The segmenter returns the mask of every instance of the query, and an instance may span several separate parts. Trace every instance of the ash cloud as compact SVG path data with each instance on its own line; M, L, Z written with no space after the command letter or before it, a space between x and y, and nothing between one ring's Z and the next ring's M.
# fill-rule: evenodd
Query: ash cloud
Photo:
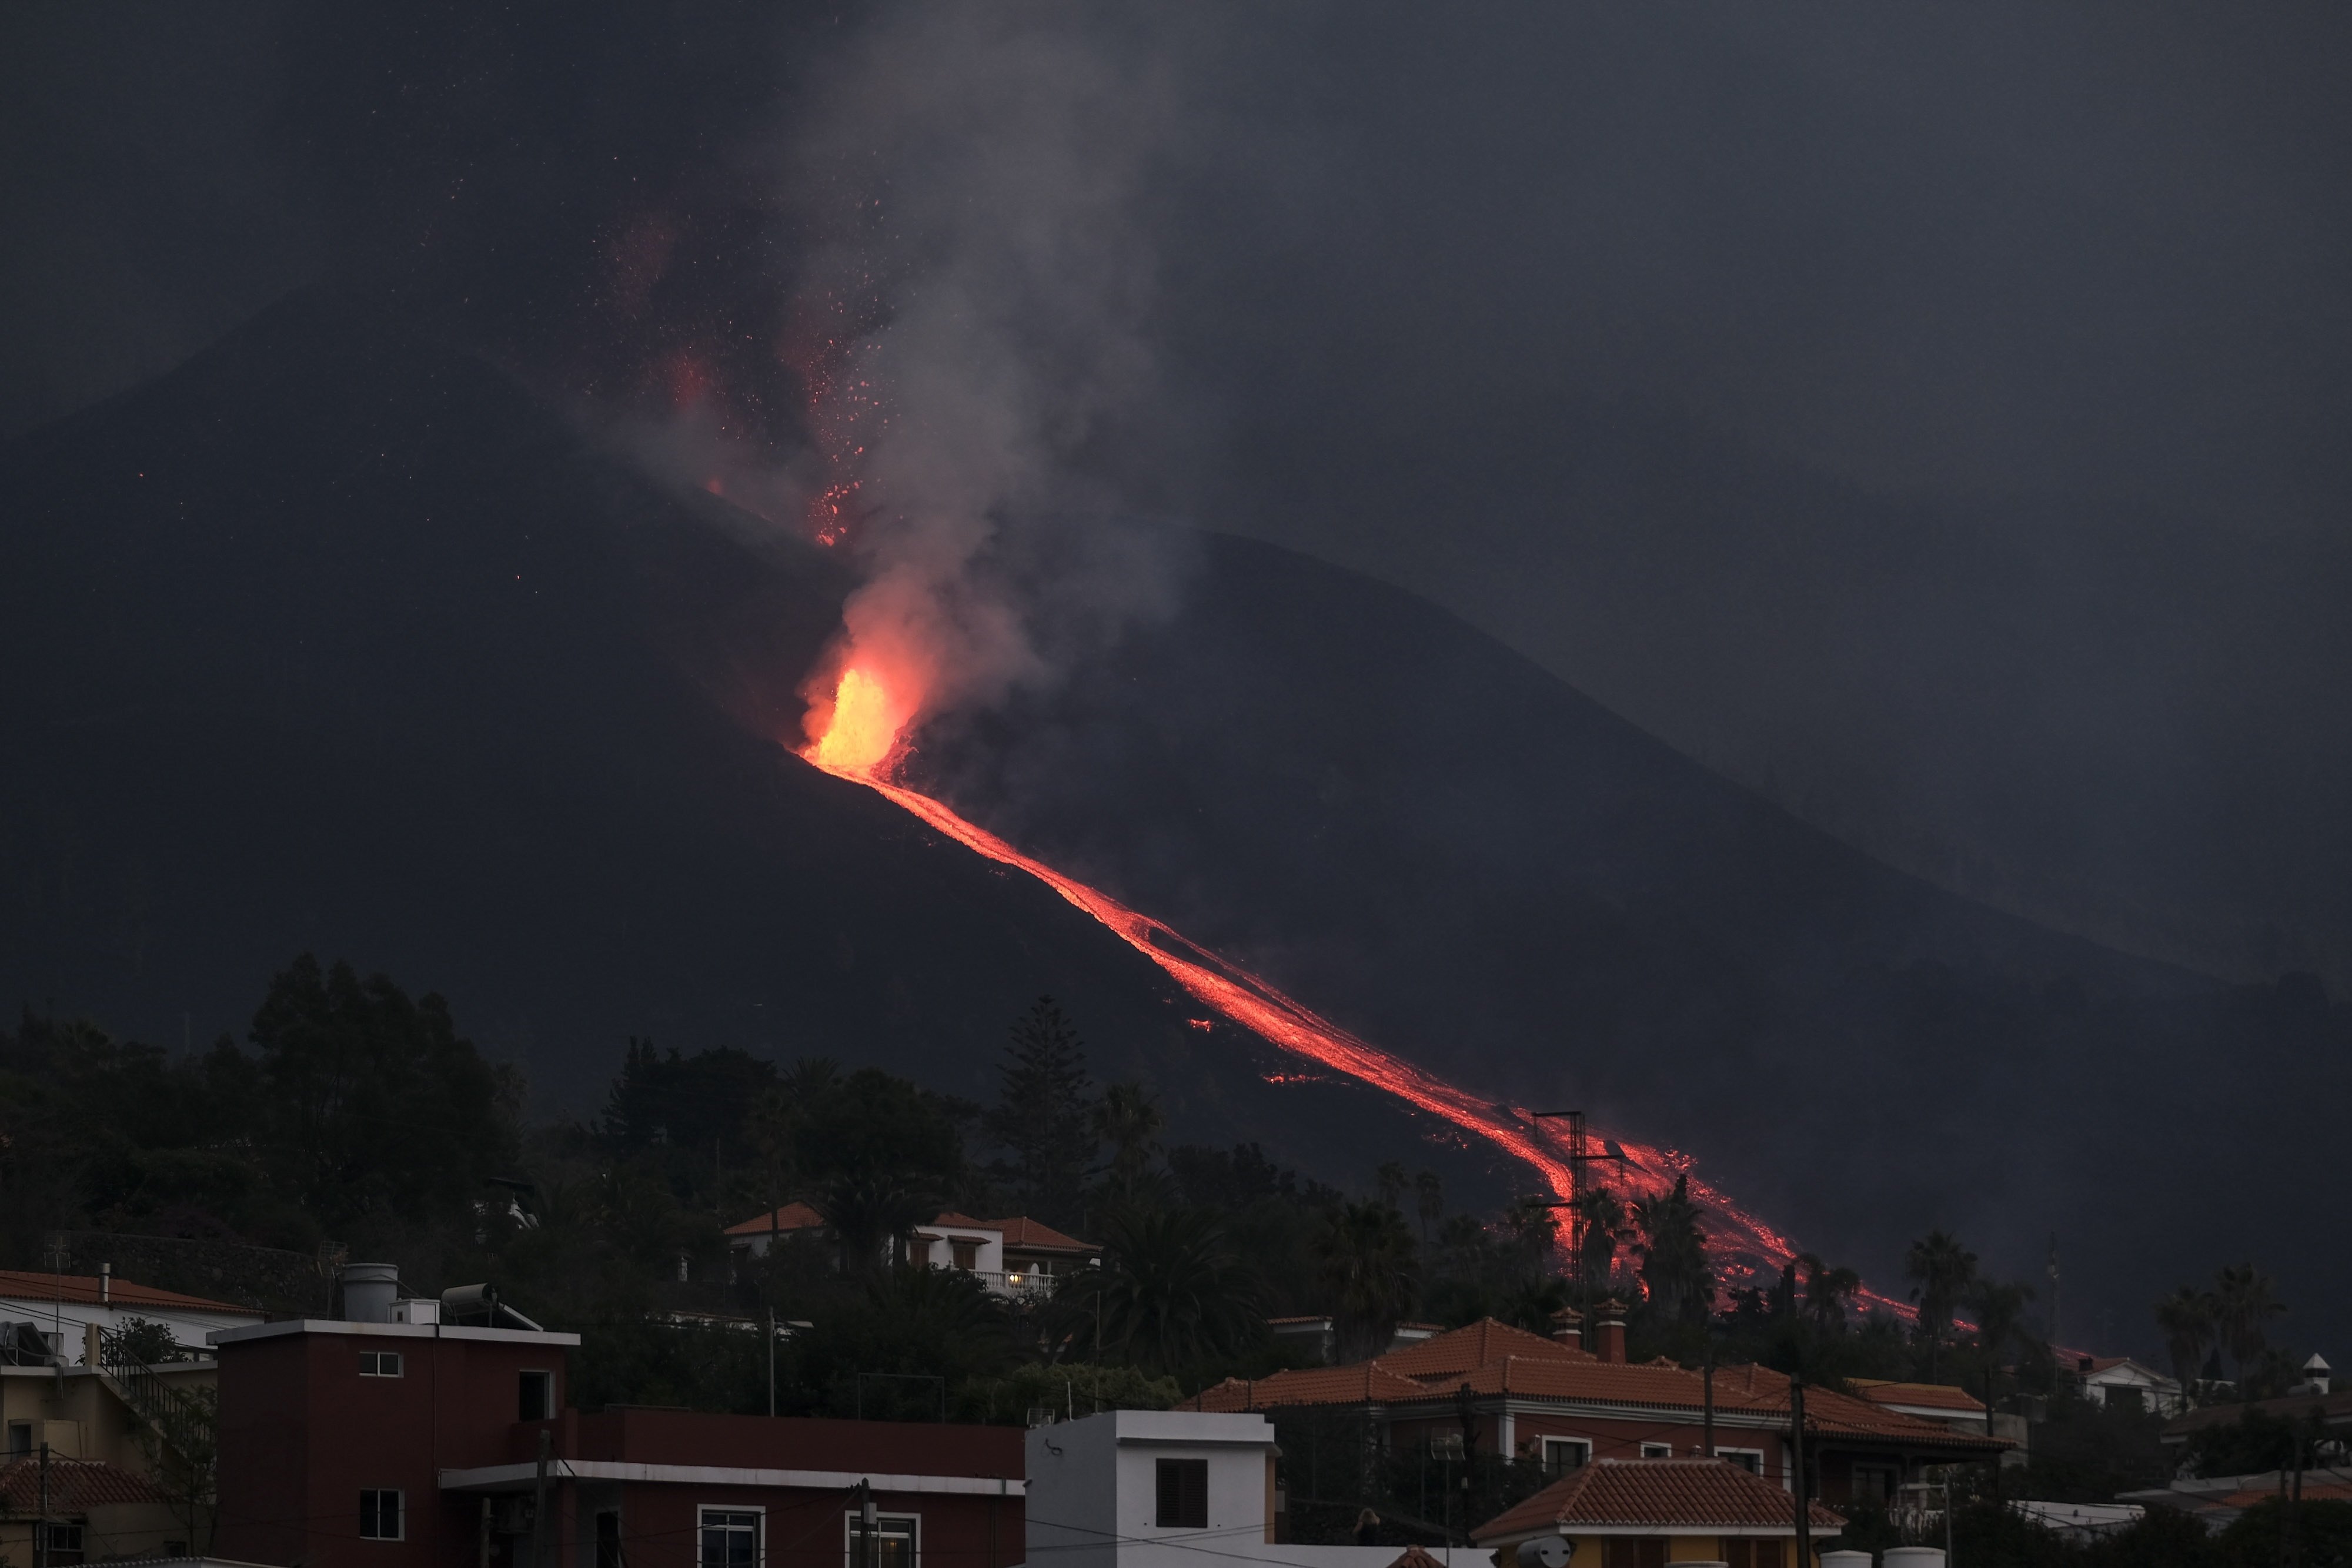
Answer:
M1146 209L1160 165L1185 120L1179 82L1167 56L1111 35L1066 5L906 8L883 19L841 54L820 89L791 115L773 169L789 197L785 226L813 242L786 315L810 398L822 471L868 579L844 607L845 657L875 658L920 686L919 718L1050 679L1056 664L1133 618L1170 609L1177 567L1162 538L1117 522L1127 498L1087 463L1090 450L1151 406L1158 377L1150 329L1160 262Z

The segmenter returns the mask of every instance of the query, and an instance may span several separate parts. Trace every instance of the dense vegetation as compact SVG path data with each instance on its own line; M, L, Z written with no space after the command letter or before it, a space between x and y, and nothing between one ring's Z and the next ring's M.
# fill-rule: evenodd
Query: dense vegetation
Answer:
M0 1040L0 1248L15 1267L95 1267L284 1310L324 1311L341 1259L390 1259L416 1291L487 1279L532 1317L583 1333L574 1401L676 1404L713 1409L1020 1421L1034 1408L1164 1404L1224 1375L1263 1375L1286 1364L1268 1315L1331 1313L1343 1358L1376 1351L1407 1318L1456 1324L1487 1315L1548 1333L1560 1312L1612 1295L1631 1302L1632 1355L1762 1362L1819 1380L1935 1378L2042 1414L2027 1470L1975 1483L1982 1494L2099 1501L2171 1473L2153 1414L2087 1403L2028 1320L2031 1289L1985 1277L1958 1239L1933 1231L1913 1245L1905 1268L1917 1322L1863 1310L1855 1272L1804 1255L1776 1281L1728 1289L1714 1275L1702 1208L1683 1186L1632 1203L1597 1187L1572 1215L1532 1203L1496 1217L1449 1212L1438 1176L1386 1163L1353 1195L1282 1170L1256 1147L1166 1146L1160 1113L1144 1085L1092 1082L1077 1030L1045 998L1011 1025L992 1107L943 1095L879 1070L632 1042L592 1120L524 1126L522 1083L461 1037L444 1001L303 956L273 979L246 1039L181 1055L113 1039L90 1024L29 1016ZM1339 1539L1370 1501L1400 1538L1430 1540L1537 1484L1507 1458L1398 1454L1384 1473L1323 1484L1316 1456L1349 1434L1286 1421L1300 1526ZM947 1207L983 1216L1021 1213L1103 1244L1106 1257L1034 1308L1011 1308L968 1276L901 1262L907 1233ZM2279 1303L2260 1271L2240 1265L2157 1304L2177 1367L2214 1392L2223 1356L2247 1393L2274 1393L2293 1366L2263 1333ZM2056 1547L1987 1503L1961 1522L1983 1560L2224 1563L2273 1521L2209 1544L2162 1521L2088 1551ZM2211 1475L2315 1458L2318 1436L2255 1412L2190 1444L2187 1462ZM787 1234L765 1259L730 1254L724 1227L797 1198L827 1216L828 1232ZM2343 1533L2324 1509L2310 1513L2305 1560L2320 1563Z

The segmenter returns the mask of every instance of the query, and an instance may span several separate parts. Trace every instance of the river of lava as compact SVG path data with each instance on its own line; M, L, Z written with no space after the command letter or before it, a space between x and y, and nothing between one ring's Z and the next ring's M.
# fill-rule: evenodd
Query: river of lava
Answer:
M1164 924L1024 853L939 800L884 777L881 770L828 765L810 747L801 755L823 770L874 790L943 834L991 861L1024 873L1045 884L1148 957L1200 1003L1276 1046L1387 1092L1496 1146L1534 1168L1556 1197L1566 1199L1573 1189L1565 1147L1524 1110L1492 1104L1375 1046ZM1790 1241L1689 1173L1690 1159L1675 1151L1620 1137L1629 1163L1605 1179L1629 1199L1664 1192L1678 1176L1688 1176L1691 1194L1709 1211L1710 1241L1725 1275L1763 1284L1795 1255ZM1871 1292L1870 1303L1907 1310Z

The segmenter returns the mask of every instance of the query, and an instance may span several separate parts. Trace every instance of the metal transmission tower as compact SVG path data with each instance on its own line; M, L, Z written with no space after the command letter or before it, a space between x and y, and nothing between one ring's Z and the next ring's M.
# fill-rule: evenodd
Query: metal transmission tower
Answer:
M1585 1263L1586 1250L1588 1167L1596 1163L1614 1163L1622 1171L1630 1160L1615 1140L1602 1138L1601 1152L1592 1151L1585 1112L1579 1110L1530 1112L1535 1120L1565 1120L1568 1124L1566 1161L1571 1175L1571 1195L1567 1200L1549 1199L1546 1207L1569 1208L1571 1216L1571 1255L1575 1261L1585 1322L1591 1323L1592 1285Z

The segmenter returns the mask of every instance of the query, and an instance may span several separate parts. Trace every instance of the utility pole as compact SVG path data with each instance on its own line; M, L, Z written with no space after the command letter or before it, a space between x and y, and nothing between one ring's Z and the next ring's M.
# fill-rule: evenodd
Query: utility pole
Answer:
M1801 1375L1791 1375L1790 1389L1791 1416L1790 1468L1794 1518L1796 1568L1812 1568L1810 1538L1810 1509L1807 1475L1802 1442L1805 1421Z
M535 1472L530 1543L530 1568L548 1568L548 1549L550 1542L549 1490L551 1453L551 1429L542 1425L540 1431Z
M858 1512L858 1545L856 1568L875 1568L875 1536L878 1521L869 1479L863 1479L857 1483Z
M768 1413L772 1419L776 1415L776 1349L775 1345L776 1334L774 1310L772 1304L766 1311L767 1333L767 1362Z
M2063 1344L2063 1333L2061 1312L2061 1271L2057 1233L2053 1231L2050 1235L2046 1271L2050 1283L2051 1315L2050 1340L2053 1352Z
M1716 1364L1716 1348L1710 1322L1703 1370L1704 1411L1703 1417L1703 1455L1712 1460L1716 1456L1715 1416L1716 1412L1714 1385Z
M48 1467L50 1446L45 1441L39 1446L37 1513L35 1527L35 1568L48 1568L50 1560L48 1507Z
M1590 1181L1586 1167L1595 1162L1613 1162L1622 1169L1628 1159L1615 1141L1604 1139L1602 1152L1596 1154L1590 1149L1586 1113L1580 1110L1530 1112L1533 1120L1564 1120L1569 1123L1567 1162L1570 1170L1571 1192L1565 1205L1571 1213L1571 1251L1580 1284L1580 1292L1586 1326L1591 1323L1592 1285L1586 1264L1586 1230L1588 1222L1585 1201ZM1555 1201L1547 1206L1557 1208L1564 1205Z

